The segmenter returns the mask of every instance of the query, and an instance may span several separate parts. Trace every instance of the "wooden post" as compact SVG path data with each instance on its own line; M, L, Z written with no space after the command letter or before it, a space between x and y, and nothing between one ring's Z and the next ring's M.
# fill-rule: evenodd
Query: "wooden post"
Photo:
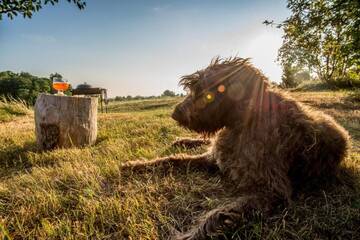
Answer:
M105 110L106 114L108 111L107 106L108 104L107 91L106 89L103 89L104 93L105 103Z
M103 96L101 92L100 97L101 111L102 114L103 112Z
M59 147L69 147L74 146L79 147L95 143L97 134L97 107L98 103L97 98L85 97L74 97L54 95L44 94L40 94L36 100L35 109L35 114L36 136L38 147L41 149L47 150Z

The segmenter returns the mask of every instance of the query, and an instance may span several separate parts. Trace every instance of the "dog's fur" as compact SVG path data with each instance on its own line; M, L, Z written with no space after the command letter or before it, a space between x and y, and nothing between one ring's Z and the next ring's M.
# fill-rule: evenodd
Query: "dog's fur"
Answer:
M280 201L290 202L293 193L311 180L317 178L334 176L337 172L339 164L346 156L349 146L349 134L329 116L304 106L281 91L271 87L266 77L245 59L235 57L223 60L215 58L208 67L193 74L182 77L180 83L189 93L183 102L177 105L172 116L179 124L187 128L206 135L215 136L214 144L208 153L198 156L188 156L172 157L140 162L131 162L123 166L135 169L142 169L149 165L190 165L208 170L216 167L233 181L239 194L238 199L230 204L212 211L208 214L200 224L187 233L177 237L177 239L205 239L209 237L214 237L235 226L253 210L259 210L265 213L271 210L274 204Z

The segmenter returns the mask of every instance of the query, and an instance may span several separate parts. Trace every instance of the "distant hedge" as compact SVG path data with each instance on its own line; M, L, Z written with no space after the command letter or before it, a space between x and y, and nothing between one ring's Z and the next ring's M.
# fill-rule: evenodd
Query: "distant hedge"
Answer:
M27 104L32 105L34 104L39 93L45 92L48 93L51 91L51 81L49 78L37 77L25 72L16 73L9 71L0 72L0 97L2 96L8 99L12 99L11 98L24 100Z

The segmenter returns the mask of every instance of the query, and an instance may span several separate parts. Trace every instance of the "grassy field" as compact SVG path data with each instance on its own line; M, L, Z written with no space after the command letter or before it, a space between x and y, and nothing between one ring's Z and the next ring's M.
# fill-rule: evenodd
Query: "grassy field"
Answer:
M50 152L41 152L36 149L32 111L6 103L0 103L0 226L0 236L6 233L14 239L167 239L174 230L185 231L198 218L214 207L225 204L233 199L234 193L223 191L228 184L218 176L206 173L173 169L173 171L166 173L156 170L141 174L135 174L119 171L119 165L124 162L137 159L148 159L182 152L197 153L205 151L202 147L191 151L170 146L177 136L197 136L192 133L178 127L169 115L173 107L181 98L166 98L139 101L113 102L109 107L109 114L99 114L99 124L98 141L94 146L83 148L58 149ZM301 101L333 116L351 133L353 144L351 154L343 165L345 173L341 181L312 193L305 193L295 197L293 204L285 209L278 208L271 217L264 217L259 214L235 232L226 236L227 239L360 239L360 103L350 96L350 92L335 91L323 91L319 92L293 92L292 95Z

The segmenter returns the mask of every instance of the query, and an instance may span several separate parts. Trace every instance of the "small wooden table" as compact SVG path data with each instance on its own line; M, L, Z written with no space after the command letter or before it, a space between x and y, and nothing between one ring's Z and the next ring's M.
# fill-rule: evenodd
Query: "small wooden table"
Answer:
M107 90L103 88L96 88L91 87L87 88L77 88L72 90L72 94L73 96L77 95L94 96L99 96L100 98L100 102L101 112L103 112L103 101L105 104L105 112L107 112L107 102L108 104L107 95Z

